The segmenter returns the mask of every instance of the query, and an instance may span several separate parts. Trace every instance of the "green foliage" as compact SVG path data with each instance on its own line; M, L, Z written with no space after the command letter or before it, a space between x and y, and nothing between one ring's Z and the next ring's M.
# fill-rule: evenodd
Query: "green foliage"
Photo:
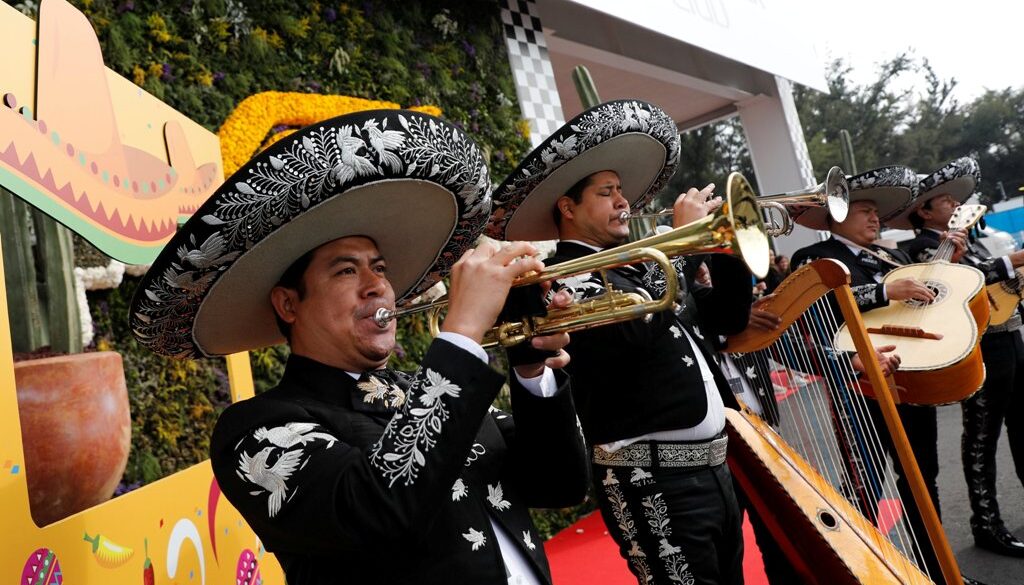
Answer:
M849 131L859 170L863 171L889 164L904 164L921 173L931 172L950 160L967 155L975 157L980 163L982 179L979 189L983 202L990 204L1002 198L995 185L1000 181L1010 196L1015 195L1017 186L1024 185L1024 88L989 91L964 106L952 97L956 79L942 79L926 60L918 61L902 55L880 65L876 81L862 86L850 82L850 67L839 60L832 63L827 74L830 93L826 94L799 86L795 86L795 98L811 160L816 170L825 169L842 161L840 130ZM908 86L908 80L920 90L896 89Z
M118 351L123 359L132 417L132 444L123 484L145 484L208 458L209 440L216 417L230 401L226 372L223 361L210 359L183 361L161 357L140 346L130 332L128 325L128 304L140 280L127 277L119 288L89 293L90 307L94 323L95 344L98 349Z
M541 539L546 541L560 531L568 527L584 516L597 509L594 498L588 497L583 503L569 508L545 510L535 509L531 510L531 515Z

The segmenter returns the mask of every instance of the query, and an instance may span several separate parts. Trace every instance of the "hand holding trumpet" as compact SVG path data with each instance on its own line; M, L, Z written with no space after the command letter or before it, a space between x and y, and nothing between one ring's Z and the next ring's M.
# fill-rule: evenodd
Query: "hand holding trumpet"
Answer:
M692 187L684 193L679 195L673 205L673 227L679 227L700 219L715 211L723 205L723 198L713 195L715 184L711 183L699 191Z

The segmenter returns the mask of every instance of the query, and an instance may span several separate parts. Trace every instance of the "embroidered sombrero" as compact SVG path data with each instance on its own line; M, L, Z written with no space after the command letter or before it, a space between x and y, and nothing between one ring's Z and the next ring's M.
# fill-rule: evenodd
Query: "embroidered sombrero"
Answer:
M490 211L490 182L487 168L477 145L463 131L435 117L405 110L374 110L342 116L304 128L260 153L230 177L172 238L144 277L131 303L130 322L134 335L154 352L178 358L223 355L282 342L268 294L288 266L308 251L340 237L360 235L372 238L388 261L389 275L398 303L413 298L440 280L483 230Z
M519 165L494 192L493 200L494 208L487 234L497 239L535 241L557 239L558 234L552 213L556 200L576 183L590 174L606 170L616 171L620 177L623 193L634 211L642 208L667 182L675 170L679 155L679 135L675 122L661 109L651 104L636 100L619 100L605 103L585 111L564 125L523 159Z
M851 176L847 176L850 203L862 200L871 200L878 206L878 215L881 223L885 224L887 219L898 213L913 201L917 193L917 177L913 170L905 166L894 165L882 167ZM825 207L810 207L805 210L800 217L802 225L809 226L819 225L826 226L818 229L828 229L826 219L828 212Z
M910 214L918 209L928 201L940 195L948 194L961 203L968 199L975 191L976 187L980 181L980 167L976 160L970 157L962 157L948 163L933 173L921 176L918 187L919 194L912 205L888 222L889 227L904 229L913 229L909 218Z

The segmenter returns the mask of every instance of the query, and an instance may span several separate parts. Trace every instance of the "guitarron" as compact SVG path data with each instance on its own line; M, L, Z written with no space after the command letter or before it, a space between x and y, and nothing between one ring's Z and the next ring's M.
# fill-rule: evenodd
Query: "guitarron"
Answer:
M984 274L972 267L949 262L956 248L947 239L939 246L933 261L897 267L885 275L883 283L887 284L899 279L914 278L923 282L936 296L929 304L913 300L891 301L889 305L863 313L861 317L874 346L894 345L902 361L895 377L898 402L927 405L947 404L965 399L980 389L986 377L980 347L980 338L989 323L989 302L985 292ZM949 222L949 229L969 229L982 217L986 208L981 205L963 205L955 211ZM845 325L836 334L835 347L843 351L854 351L853 341ZM871 387L864 386L864 391L873 396Z

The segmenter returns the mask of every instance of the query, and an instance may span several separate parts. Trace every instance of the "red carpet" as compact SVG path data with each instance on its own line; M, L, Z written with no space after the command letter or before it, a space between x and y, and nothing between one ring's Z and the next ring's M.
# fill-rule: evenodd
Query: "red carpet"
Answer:
M619 556L617 547L609 535L599 513L594 512L556 535L544 544L549 558L554 585L636 585L636 580L629 571L625 561ZM759 550L756 545L751 527L745 518L743 528L745 544L744 567L745 584L750 585L767 585Z

